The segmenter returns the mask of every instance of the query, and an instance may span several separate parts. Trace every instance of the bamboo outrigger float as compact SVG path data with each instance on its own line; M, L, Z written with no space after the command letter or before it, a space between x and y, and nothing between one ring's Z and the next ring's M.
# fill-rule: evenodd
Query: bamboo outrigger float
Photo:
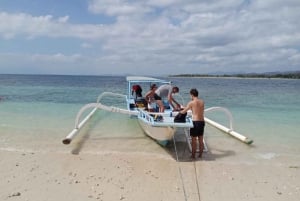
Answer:
M144 77L137 77L127 77L128 85L128 94L126 95L113 93L109 92L105 92L98 96L96 103L91 103L84 106L80 109L76 117L74 129L62 140L63 144L70 144L75 137L88 121L96 112L98 110L102 110L124 114L137 117L139 123L146 134L152 138L160 142L171 140L173 137L177 128L183 128L186 136L187 141L191 152L190 139L188 134L188 130L193 126L192 120L192 116L191 112L188 112L187 118L185 123L174 123L174 116L179 112L173 112L173 107L167 107L164 113L156 113L145 111L143 107L139 107L136 103L132 93L131 89L134 84L141 83L150 85L151 83L162 84L171 83L166 81L154 78ZM225 108L221 107L212 107L205 110L205 112L218 111L222 111L226 113L229 119L229 129L225 126L206 117L205 118L205 122L239 140L247 144L254 142L241 134L233 130L233 119L231 114L229 110ZM104 96L108 96L123 97L126 101L127 105L127 109L104 105L101 101ZM155 121L153 116L156 114L162 115L164 119L163 121ZM89 109L93 109L81 122L80 120L83 113ZM205 146L207 151L206 144Z

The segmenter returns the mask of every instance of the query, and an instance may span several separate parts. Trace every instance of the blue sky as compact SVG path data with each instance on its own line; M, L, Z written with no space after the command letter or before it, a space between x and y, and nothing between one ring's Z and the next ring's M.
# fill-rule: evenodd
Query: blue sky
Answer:
M164 75L186 73L196 74L222 72L222 73L288 71L300 70L300 0L294 0L163 0L14 0L1 0L0 5L0 73L53 74L97 75L109 74L120 75L126 74L147 75Z

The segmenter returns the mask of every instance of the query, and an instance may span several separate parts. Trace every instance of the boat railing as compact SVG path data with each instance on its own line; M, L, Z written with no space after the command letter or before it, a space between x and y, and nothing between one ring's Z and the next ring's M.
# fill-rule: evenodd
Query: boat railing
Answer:
M186 118L186 122L181 122L183 123L178 122L174 122L174 116L172 116L179 113L177 112L173 112L167 113L148 112L144 110L140 110L139 108L138 118L143 121L149 124L151 124L151 126L158 127L171 127L175 128L178 127L185 128L189 128L193 127L193 123L191 118L189 117ZM163 121L155 120L155 116L161 116L163 117ZM173 114L171 115L170 113L171 113Z
M144 120L145 121L151 123L149 124L154 124L154 117L152 115L154 114L147 113L142 110L137 110L139 111L138 116L139 118Z

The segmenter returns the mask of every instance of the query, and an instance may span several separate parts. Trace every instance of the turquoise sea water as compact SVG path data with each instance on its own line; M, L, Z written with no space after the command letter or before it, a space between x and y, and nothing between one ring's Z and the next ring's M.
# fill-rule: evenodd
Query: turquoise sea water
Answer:
M193 87L198 88L201 98L205 100L206 108L217 106L226 107L231 111L234 118L234 126L235 130L254 140L254 144L250 147L208 126L205 131L208 146L245 153L242 157L255 157L260 156L268 159L278 155L296 156L300 154L300 80L278 79L240 79L218 78L163 78L171 81L180 88L180 93L185 103L189 101L189 90ZM0 148L10 150L66 151L69 147L62 144L61 140L73 129L76 115L80 108L88 103L95 102L100 93L107 91L126 94L127 88L125 76L72 76L40 75L0 75ZM142 139L148 141L142 145L146 148L137 151L149 150L146 147L155 142L145 136L135 120L122 115L100 111L96 115L82 132L88 132L85 146L82 150L98 151L102 148L97 145L97 141L113 139L116 146L121 146L124 141L130 142L128 147L123 147L124 151L132 149ZM225 115L221 112L212 112L205 115L228 125ZM125 103L118 99L112 99L108 98L103 100L105 104L125 107ZM143 94L148 90L144 89Z

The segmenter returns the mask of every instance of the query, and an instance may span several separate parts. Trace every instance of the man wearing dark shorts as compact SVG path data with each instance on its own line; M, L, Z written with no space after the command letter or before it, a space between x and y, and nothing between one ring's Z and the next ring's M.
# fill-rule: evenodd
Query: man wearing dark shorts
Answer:
M188 104L180 113L185 113L189 110L192 110L192 115L193 123L194 127L190 129L190 134L192 138L192 158L195 158L195 154L197 149L196 144L197 146L197 140L198 138L199 146L199 157L202 157L202 155L204 147L203 139L205 123L204 118L204 102L203 100L198 98L198 93L197 89L191 89L190 92L191 99L192 99Z
M190 135L193 137L203 136L205 123L204 121L193 121L193 125L194 127L190 129Z

